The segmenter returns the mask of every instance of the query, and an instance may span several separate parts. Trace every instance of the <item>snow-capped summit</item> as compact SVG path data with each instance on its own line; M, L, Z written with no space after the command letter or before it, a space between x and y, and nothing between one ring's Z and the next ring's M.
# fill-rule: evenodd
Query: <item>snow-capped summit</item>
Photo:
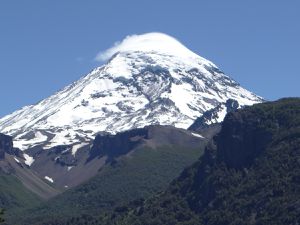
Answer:
M188 128L194 121L205 112L223 104L229 99L236 100L242 106L262 102L261 98L243 88L237 83L222 72L211 62L197 55L188 49L175 39L167 35L159 33L151 33L147 34L130 36L106 51L98 54L97 59L102 60L109 59L106 64L95 69L84 77L51 96L34 105L27 106L5 117L0 120L0 132L15 136L15 146L24 150L39 145L46 149L59 145L66 145L81 146L90 141L99 132L107 132L114 133L153 124L170 125L182 128ZM222 121L226 113L222 112L215 121Z
M95 58L100 61L104 61L109 59L117 53L122 52L135 52L152 53L156 53L170 55L182 58L192 59L195 58L199 59L200 57L196 54L187 48L176 39L168 35L161 33L147 33L147 34L127 36L122 42L118 42L112 47L103 52L100 52ZM211 62L202 58L202 60L213 65Z

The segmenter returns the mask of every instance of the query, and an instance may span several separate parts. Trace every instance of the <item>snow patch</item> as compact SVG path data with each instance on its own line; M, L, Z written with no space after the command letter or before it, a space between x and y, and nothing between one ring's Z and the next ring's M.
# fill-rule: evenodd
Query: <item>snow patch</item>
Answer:
M15 161L20 164L21 162L15 157L14 156Z
M38 131L34 133L34 138L30 139L21 139L22 134L16 137L13 141L14 147L18 148L23 151L31 147L33 147L46 141L47 141L48 137L45 135L44 135L39 131Z
M31 166L34 161L34 158L30 156L29 155L24 153L23 156L25 159L24 163L29 166Z
M227 113L227 108L224 106L220 112L218 114L217 122L220 123L223 121Z
M196 133L191 132L192 135L196 137L204 139L205 138L201 135Z
M77 151L81 148L89 144L87 143L80 143L82 144L77 144L72 146L72 155L75 156Z
M55 181L50 177L46 176L43 178L52 183Z

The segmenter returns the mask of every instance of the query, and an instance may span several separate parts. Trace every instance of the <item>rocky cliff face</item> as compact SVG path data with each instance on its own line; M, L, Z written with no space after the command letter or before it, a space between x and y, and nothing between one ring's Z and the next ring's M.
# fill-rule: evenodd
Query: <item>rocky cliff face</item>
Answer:
M241 107L240 106L237 100L229 99L223 104L219 104L214 108L203 113L203 115L197 118L194 122L188 129L194 131L200 131L211 126L213 124L217 124L221 122L219 119L220 115L224 115L224 116L228 113L236 110Z
M125 155L136 148L142 146L146 146L154 148L158 146L184 146L187 148L197 148L201 141L206 141L205 138L186 130L182 129L175 128L171 126L152 125L143 128L135 129L119 133L115 135L105 134L107 135L97 135L93 143L90 153L90 160L96 157L106 156L110 159L116 158L121 155Z

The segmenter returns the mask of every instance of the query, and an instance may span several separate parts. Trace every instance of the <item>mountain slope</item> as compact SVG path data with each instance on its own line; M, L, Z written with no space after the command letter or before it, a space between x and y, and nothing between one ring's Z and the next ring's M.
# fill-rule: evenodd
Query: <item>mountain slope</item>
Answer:
M123 207L121 211L117 209L109 216L105 216L106 222L93 218L85 219L82 216L77 224L89 224L89 220L96 224L157 224L172 225L176 224L195 225L199 224L216 225L256 224L263 225L272 224L276 225L287 224L295 225L300 223L300 163L300 98L292 98L257 105L228 114L223 123L221 131L215 138L213 143L206 149L204 154L199 161L182 173L179 178L172 182L168 189L163 193L142 203L137 203L135 207Z
M115 133L152 124L171 125L181 128L187 128L200 116L207 111L225 104L228 99L237 100L240 106L251 105L262 101L261 98L246 90L222 72L211 62L195 54L173 38L164 34L156 33L151 33L126 38L123 42L110 49L99 57L110 58L108 62L62 90L34 105L27 106L5 117L0 120L0 132L12 135L15 139L13 144L22 150L39 146L45 150L60 145L74 145L88 143L95 137L98 132L106 132ZM227 111L222 109L213 120L218 122L222 121Z
M41 203L41 199L36 195L30 191L22 184L18 178L12 175L6 174L2 172L0 172L0 208L4 208L6 212L5 214L11 214L16 213L17 210L19 210L23 209L27 207L31 207L40 203Z
M13 143L13 138L9 136L0 133L0 173L7 176L7 177L11 177L24 185L24 189L27 189L32 192L38 196L42 199L47 199L54 196L60 192L56 190L40 178L34 171L29 168L30 162L29 158L23 157L27 155L18 149L14 148ZM1 192L0 197L3 196ZM8 184L2 184L9 186ZM13 190L14 186L11 187ZM13 194L11 197L14 198ZM9 178L5 179L10 180Z
M26 211L22 213L22 218L14 217L11 223L30 224L42 224L54 218L59 219L66 219L82 213L93 215L100 211L107 211L120 203L124 203L139 198L146 198L151 196L155 193L166 188L169 182L175 178L180 172L184 168L196 161L203 152L204 147L211 137L209 135L205 138L198 134L182 129L175 128L170 126L161 126L155 125L123 132L115 135L98 135L93 143L93 147L90 156L86 162L87 164L97 162L104 158L106 163L101 167L94 177L74 188L68 190L38 207ZM88 165L85 169L84 173L90 173ZM28 219L25 223L24 218ZM66 179L73 176L67 176ZM55 181L59 179L54 178Z
M12 138L6 135L0 134L0 208L5 208L5 215L15 212L22 209L26 207L32 206L41 202L41 198L37 195L30 191L21 181L23 177L18 172L18 167L21 167L21 164L16 161L18 161L17 156L12 156L14 151L13 147Z

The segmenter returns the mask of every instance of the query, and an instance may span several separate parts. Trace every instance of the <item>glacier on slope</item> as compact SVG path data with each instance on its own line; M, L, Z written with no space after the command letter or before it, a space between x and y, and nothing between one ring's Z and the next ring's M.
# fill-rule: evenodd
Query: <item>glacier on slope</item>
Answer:
M15 112L0 119L0 132L11 135L15 138L14 145L23 150L39 145L46 149L59 145L73 145L87 142L95 137L96 133L103 132L115 133L152 124L171 125L181 128L188 128L195 120L205 112L212 109L220 104L225 104L228 99L237 100L240 106L249 105L261 102L262 98L242 88L239 84L219 70L216 65L192 52L175 39L165 34L157 33L150 33L146 34L130 36L103 53L99 53L98 59L109 59L104 65L95 69L80 79L49 97L34 105L27 106ZM225 113L221 113L217 121L223 121Z

